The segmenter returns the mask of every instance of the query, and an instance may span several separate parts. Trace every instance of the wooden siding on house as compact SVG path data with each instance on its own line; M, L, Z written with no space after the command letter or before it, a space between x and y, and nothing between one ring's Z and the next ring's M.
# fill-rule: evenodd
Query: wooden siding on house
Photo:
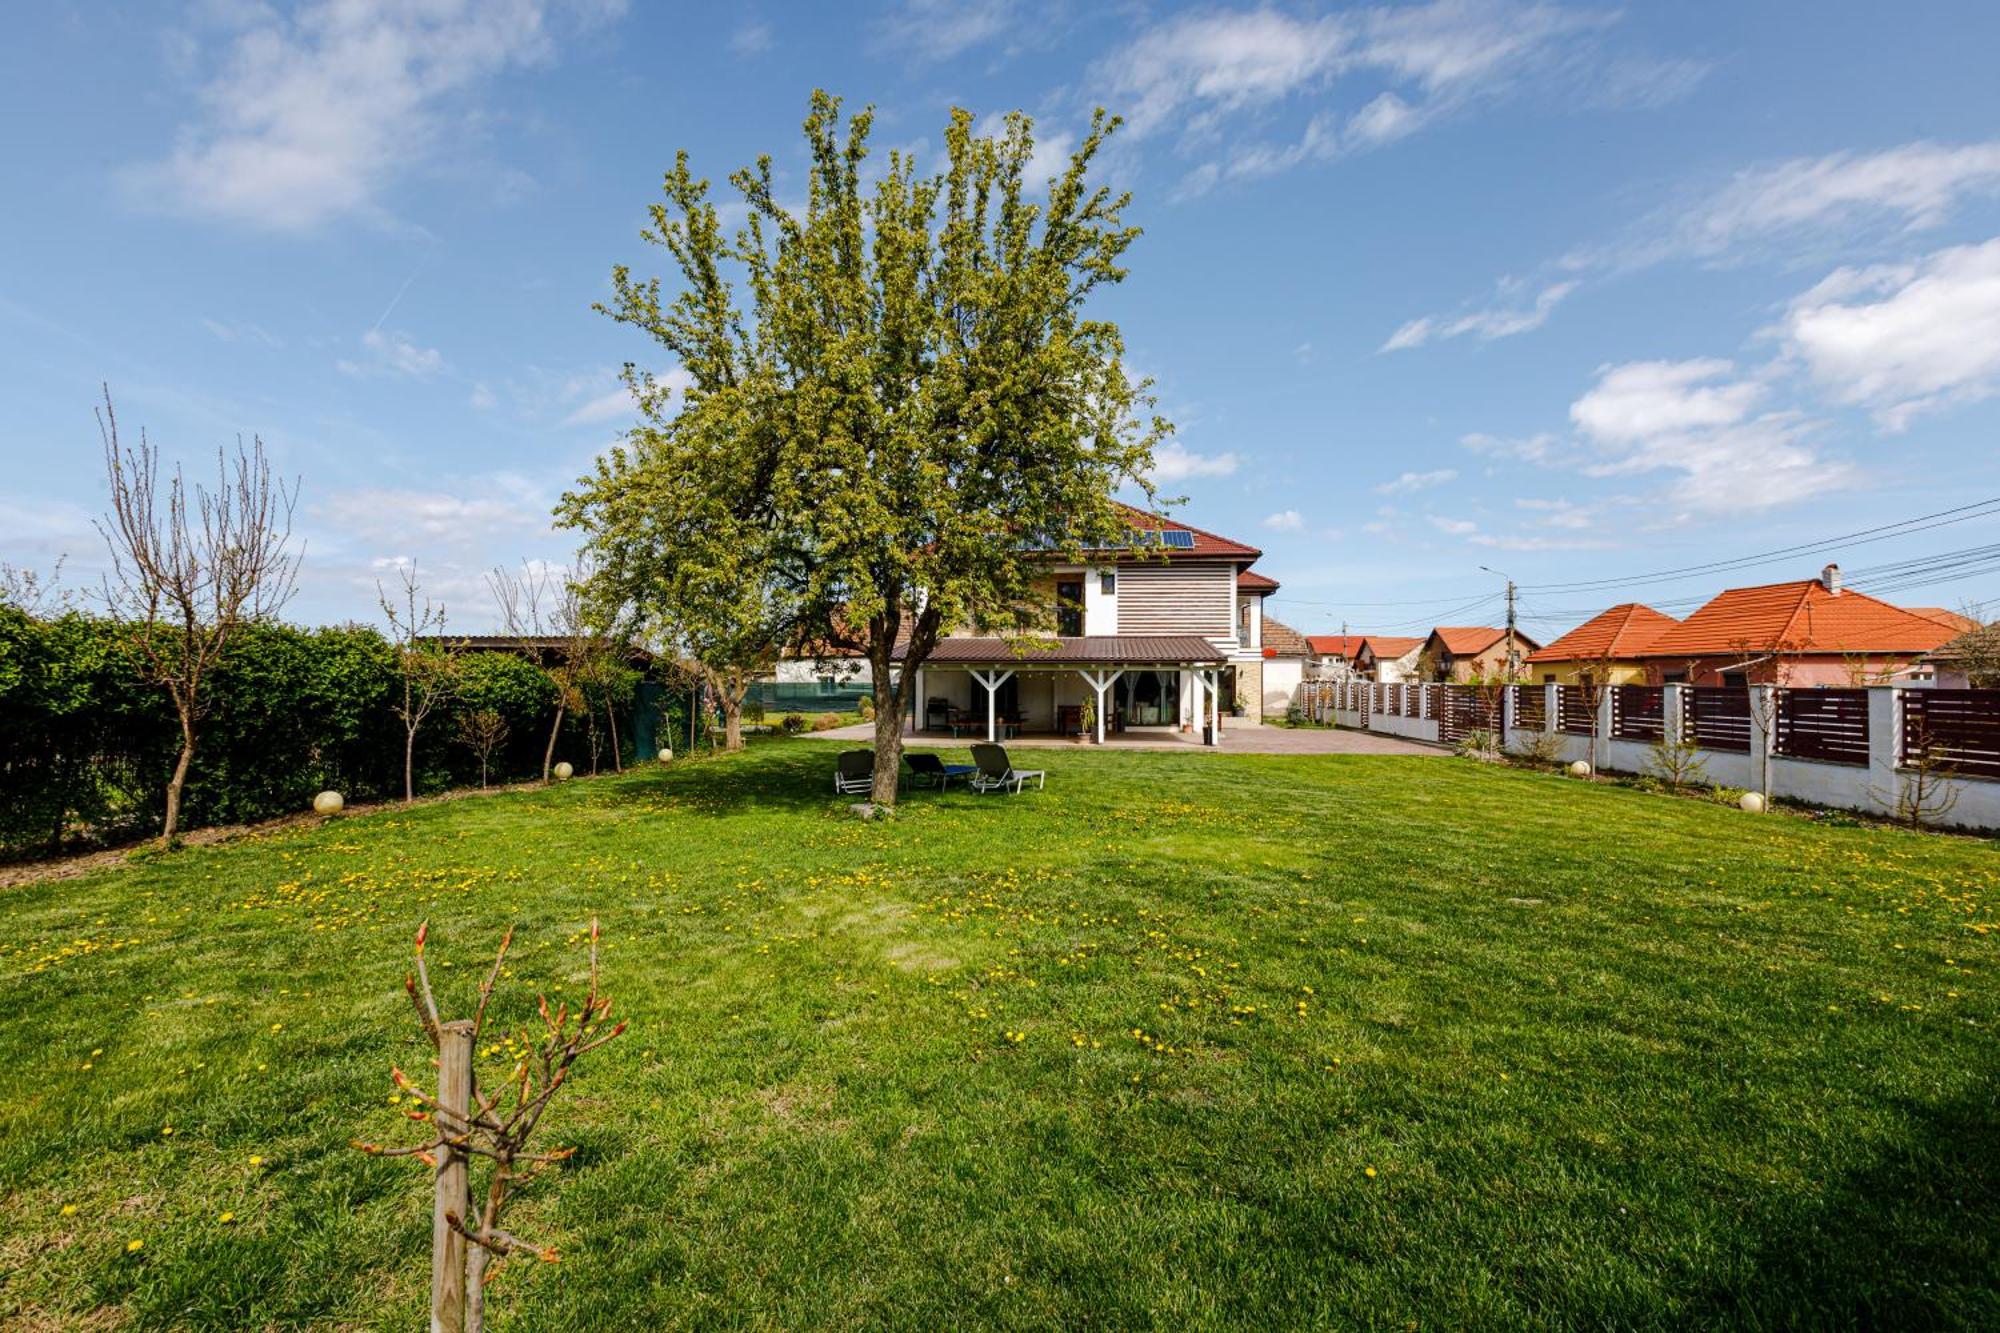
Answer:
M1179 562L1172 564L1126 564L1118 570L1117 604L1118 628L1122 635L1194 634L1230 645L1235 644L1236 565Z

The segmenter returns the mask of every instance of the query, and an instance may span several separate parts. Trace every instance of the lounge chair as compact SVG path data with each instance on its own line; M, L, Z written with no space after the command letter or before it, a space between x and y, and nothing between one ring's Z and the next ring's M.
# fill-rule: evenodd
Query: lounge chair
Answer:
M971 749L978 772L971 777L971 785L974 791L1008 790L1017 795L1027 778L1035 778L1039 789L1044 788L1046 775L1044 770L1024 770L1013 767L1004 746L993 744L974 744Z
M873 781L874 753L869 750L851 750L842 753L837 757L836 770L834 776L834 788L837 794L867 794L872 791Z
M969 777L979 771L976 765L958 764L945 764L936 754L927 752L908 752L903 756L916 781L931 787L945 790L952 779Z

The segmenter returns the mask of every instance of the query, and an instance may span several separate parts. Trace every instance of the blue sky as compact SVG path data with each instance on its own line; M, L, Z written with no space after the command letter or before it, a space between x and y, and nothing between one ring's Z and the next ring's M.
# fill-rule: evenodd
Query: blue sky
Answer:
M373 619L376 578L412 558L466 631L493 620L479 572L497 562L565 557L548 506L629 420L615 371L657 350L590 310L616 262L661 271L637 231L676 148L717 180L763 151L799 180L798 125L814 86L878 106L877 142L936 159L947 109L1027 110L1059 151L1100 103L1129 118L1105 166L1135 193L1131 279L1104 302L1180 430L1159 477L1191 522L1259 543L1284 590L1272 611L1308 631L1490 620L1501 568L1521 582L1530 629L1550 633L1632 594L1674 610L1723 584L1807 576L1825 556L1600 592L1557 588L1778 548L2000 495L2000 83L2000 9L1988 4L1651 5L1430 3L1373 6L911 3L867 7L347 0L342 4L34 5L13 16L0 64L7 151L0 158L0 559L94 578L103 492L92 405L108 380L124 423L189 461L254 431L305 484L298 525L309 552L294 619ZM2000 541L1987 517L1838 552L1851 571ZM2000 574L1888 587L1912 605L2000 599Z

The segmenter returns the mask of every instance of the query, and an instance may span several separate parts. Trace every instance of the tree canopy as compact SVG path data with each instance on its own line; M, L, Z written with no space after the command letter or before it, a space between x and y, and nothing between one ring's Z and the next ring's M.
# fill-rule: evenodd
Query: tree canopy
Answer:
M1172 429L1125 367L1120 329L1086 310L1092 293L1127 276L1120 260L1140 232L1122 219L1130 196L1091 182L1091 167L1119 122L1101 111L1063 171L1032 199L1033 124L1017 112L992 136L977 135L970 111L952 112L942 171L923 175L912 155L892 150L880 175L868 175L869 109L842 120L840 99L816 92L804 128L810 164L802 206L784 204L769 155L730 177L748 215L733 235L682 151L643 237L669 251L679 278L675 294L619 265L605 313L650 335L677 363L687 385L677 404L665 378L627 366L644 421L562 503L562 520L585 531L604 593L708 665L751 670L783 649L860 653L874 669L877 802L893 802L906 689L940 636L966 624L1005 634L1047 633L1052 610L1034 589L1049 560L1124 544L1130 520L1113 493L1129 482L1149 496L1153 449Z

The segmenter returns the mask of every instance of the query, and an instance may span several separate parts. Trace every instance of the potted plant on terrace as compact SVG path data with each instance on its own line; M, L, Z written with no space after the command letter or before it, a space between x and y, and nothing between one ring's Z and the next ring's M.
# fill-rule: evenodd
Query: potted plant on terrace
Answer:
M1078 732L1074 739L1079 745L1094 738L1096 726L1096 704L1094 699L1086 697L1080 707Z

